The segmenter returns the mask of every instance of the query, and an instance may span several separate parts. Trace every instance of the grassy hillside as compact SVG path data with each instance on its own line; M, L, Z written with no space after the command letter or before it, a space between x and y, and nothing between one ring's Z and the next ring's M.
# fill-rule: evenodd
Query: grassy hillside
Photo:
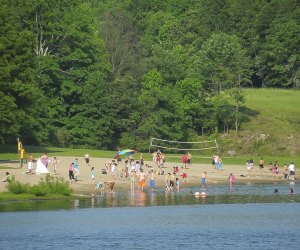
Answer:
M247 121L242 124L239 134L238 139L235 138L235 134L233 132L227 136L225 135L221 136L221 140L224 153L228 153L240 155L247 155L262 156L266 155L281 156L299 156L300 152L299 148L300 144L300 91L294 90L262 89L248 89L246 92L245 112L247 113Z

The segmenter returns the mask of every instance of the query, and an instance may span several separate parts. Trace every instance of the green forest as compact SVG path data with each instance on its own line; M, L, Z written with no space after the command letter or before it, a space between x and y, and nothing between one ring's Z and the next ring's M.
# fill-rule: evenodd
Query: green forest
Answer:
M135 148L141 151L148 149L149 139L153 137L177 141L199 141L205 138L214 139L221 134L232 132L238 138L241 126L249 119L250 110L245 108L247 88L300 89L300 1L294 0L102 0L0 0L0 144L15 144L18 136L24 144L31 145L112 150L121 147Z

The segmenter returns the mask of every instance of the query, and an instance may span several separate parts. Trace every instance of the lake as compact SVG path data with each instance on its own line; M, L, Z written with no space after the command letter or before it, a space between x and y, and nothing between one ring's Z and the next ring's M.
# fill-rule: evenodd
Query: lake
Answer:
M300 197L297 193L298 187L296 183L275 184L259 184L237 185L232 189L227 185L212 186L205 189L184 189L178 192L167 192L160 190L130 193L130 192L107 194L103 196L97 195L91 198L83 197L75 200L49 201L10 202L0 203L0 249L144 249L162 248L169 249L231 249L235 246L239 249L299 249L300 243ZM195 198L193 194L196 191L205 191L208 195L204 198ZM293 195L288 194L288 190L292 186L295 192ZM279 190L278 194L273 194L275 187Z

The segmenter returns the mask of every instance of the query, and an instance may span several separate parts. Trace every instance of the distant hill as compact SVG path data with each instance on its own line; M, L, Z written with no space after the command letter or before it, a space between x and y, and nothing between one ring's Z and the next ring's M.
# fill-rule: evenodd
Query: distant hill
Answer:
M247 120L241 126L237 140L233 129L228 135L222 134L219 139L222 147L222 153L228 155L245 155L260 156L267 155L290 156L295 156L300 154L300 91L298 90L261 89L248 89L245 91L246 97L246 102L244 106L244 111L246 114Z

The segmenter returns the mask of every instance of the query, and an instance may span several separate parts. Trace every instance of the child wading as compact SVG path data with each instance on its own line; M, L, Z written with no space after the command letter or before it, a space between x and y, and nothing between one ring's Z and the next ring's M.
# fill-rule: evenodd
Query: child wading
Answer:
M203 172L201 179L202 187L206 187L206 178L207 172Z

